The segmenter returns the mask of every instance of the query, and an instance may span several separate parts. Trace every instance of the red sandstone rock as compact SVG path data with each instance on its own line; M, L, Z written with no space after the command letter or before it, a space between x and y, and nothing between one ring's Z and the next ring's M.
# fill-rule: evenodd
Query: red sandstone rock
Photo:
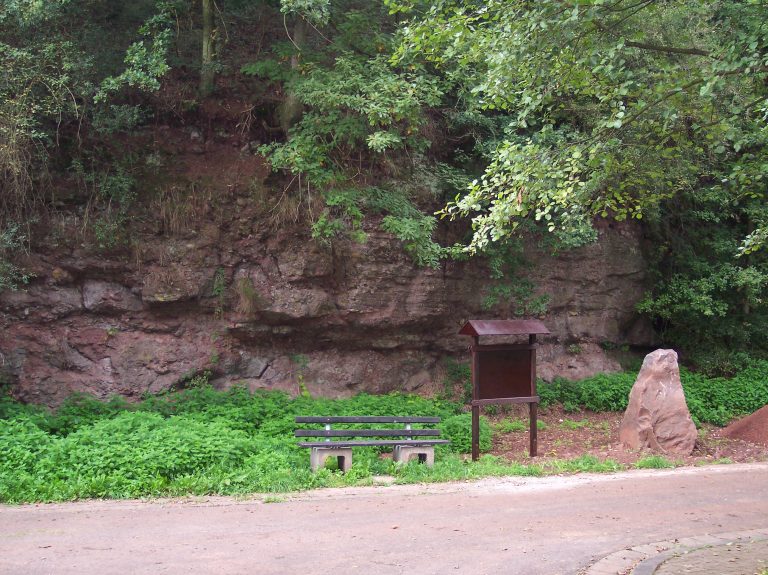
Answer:
M0 377L19 399L57 405L71 392L87 392L104 399L115 393L134 398L169 389L193 373L210 372L214 387L243 384L252 389L279 389L298 394L296 355L305 356L306 364L302 376L311 394L336 397L362 392L425 391L443 386L446 357L468 361L467 340L457 332L468 318L513 318L527 305L524 298L502 297L488 310L488 266L481 260L444 262L439 269L415 267L397 238L378 229L375 219L365 222L366 243L337 239L330 250L309 240L305 222L273 227L263 208L272 199L254 199L251 182L260 184L270 170L259 157L214 145L201 163L199 156L178 153L188 149L189 133L167 129L162 135L176 161L171 177L202 192L195 200L188 228L174 230L162 215L130 232L137 239L134 252L103 253L80 244L78 227L60 234L73 239L33 251L24 267L35 275L23 291L0 293ZM640 249L642 234L638 225L598 223L599 242L553 256L533 242L526 246L526 258L537 265L525 274L536 287L529 297L550 297L543 320L553 335L539 342L537 374L546 380L559 376L576 379L620 368L596 342L652 344L650 323L636 314L633 303L643 297L647 265ZM249 278L253 295L246 298L240 287L243 278Z
M693 450L697 436L697 431L689 413L680 379L676 351L660 349L647 355L630 394L629 403L620 427L620 440L623 445L632 449L650 448L655 451L685 454L690 454Z

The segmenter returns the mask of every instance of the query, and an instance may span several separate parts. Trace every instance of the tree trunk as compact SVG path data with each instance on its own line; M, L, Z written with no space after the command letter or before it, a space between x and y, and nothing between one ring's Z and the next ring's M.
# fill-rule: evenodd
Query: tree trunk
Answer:
M214 0L202 0L202 23L203 27L202 38L202 55L199 93L203 99L213 93L214 89L215 71L214 65L215 51L215 43L217 31L215 25Z
M742 311L745 316L749 316L751 311L750 301L749 300L748 294L744 294L742 301ZM752 234L755 230L755 226L754 222L751 217L747 215L747 235ZM750 257L751 256L747 255L742 257L745 267L750 265Z
M287 136L289 129L301 118L303 105L293 92L289 91L286 95L285 99L279 109L279 119L282 130ZM306 22L302 17L297 17L293 32L292 40L298 49L291 58L290 62L291 70L295 72L299 69L301 54L300 50L304 47L306 37Z

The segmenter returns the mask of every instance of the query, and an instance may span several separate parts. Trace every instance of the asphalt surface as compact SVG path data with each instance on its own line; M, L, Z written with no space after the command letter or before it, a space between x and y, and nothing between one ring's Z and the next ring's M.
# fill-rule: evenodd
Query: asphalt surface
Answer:
M732 573L749 575L759 574L768 569L768 536L763 535L764 538L753 540L745 537L717 545L711 545L681 553L674 553L669 557L664 557L664 561L650 573L658 575L675 575L686 574L693 575L728 574Z
M212 498L142 501L101 501L0 507L0 574L213 574L415 574L503 574L550 575L585 572L605 557L642 544L768 528L768 463L542 478L509 478L436 485L394 486L314 491L276 501L273 496L248 499Z

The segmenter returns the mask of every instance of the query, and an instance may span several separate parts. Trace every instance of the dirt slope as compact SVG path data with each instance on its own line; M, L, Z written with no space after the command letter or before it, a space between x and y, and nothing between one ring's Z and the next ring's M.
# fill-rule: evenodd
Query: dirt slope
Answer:
M768 446L768 404L752 414L746 417L732 423L722 431L722 436L734 439L740 439L752 443Z

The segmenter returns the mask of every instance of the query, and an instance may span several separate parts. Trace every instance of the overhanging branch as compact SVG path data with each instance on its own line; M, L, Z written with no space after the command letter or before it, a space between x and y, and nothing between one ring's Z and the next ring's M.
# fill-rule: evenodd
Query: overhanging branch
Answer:
M705 56L709 56L710 52L706 50L695 48L691 48L667 46L657 44L629 41L625 41L625 46L635 47L636 48L655 51L676 54L694 55Z

